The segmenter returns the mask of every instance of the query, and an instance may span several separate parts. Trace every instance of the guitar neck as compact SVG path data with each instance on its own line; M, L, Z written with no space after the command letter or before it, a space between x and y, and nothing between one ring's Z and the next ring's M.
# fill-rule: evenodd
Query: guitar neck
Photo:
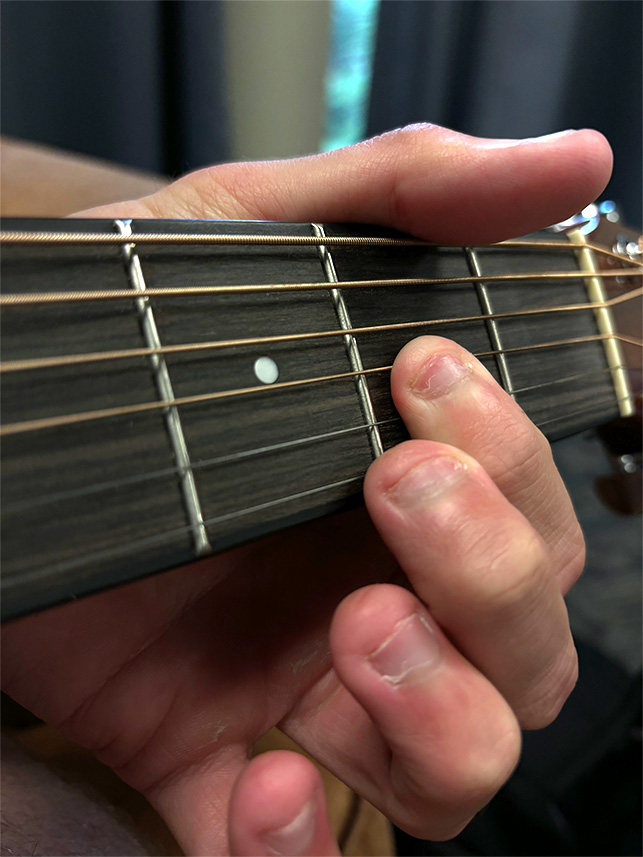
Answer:
M359 501L363 475L373 457L407 437L389 396L388 370L401 346L417 335L432 333L453 338L472 351L551 439L615 418L626 406L617 351L606 352L604 324L579 270L576 250L566 237L540 234L517 244L483 248L434 247L382 230L327 225L184 221L5 221L4 230L77 236L72 240L8 241L3 249L2 426L3 618L8 618L226 549L284 526L345 508ZM207 243L205 236L242 236L233 243Z

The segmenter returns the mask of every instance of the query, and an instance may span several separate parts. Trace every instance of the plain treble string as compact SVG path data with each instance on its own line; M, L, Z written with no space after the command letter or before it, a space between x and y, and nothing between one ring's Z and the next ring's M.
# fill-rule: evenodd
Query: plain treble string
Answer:
M42 495L36 499L12 504L5 504L4 511L8 514L22 513L34 507L71 500L81 497L129 486L177 474L180 469L176 466L143 472L134 476L97 483L79 489ZM333 431L240 451L193 462L192 469L196 471L223 464L228 464L253 457L287 450L304 445L335 439L340 436L367 430L370 424L363 424ZM605 367L514 389L514 394L521 394L554 386L592 378L614 371L611 367ZM403 422L400 416L377 421L376 426L381 427ZM614 368L625 369L626 365Z
M116 547L84 555L77 559L59 563L47 567L34 569L32 576L37 578L54 576L86 565L118 557L126 553L172 541L181 536L189 534L191 528L189 524L181 527L121 544ZM363 480L363 473L357 476L318 486L290 495L279 497L273 500L240 509L236 511L204 520L204 526L212 526L281 505L335 489L344 488L353 483L358 491ZM22 582L30 578L30 572L24 572L21 577Z
M132 476L93 484L80 489L58 492L40 496L34 500L4 505L3 509L5 513L20 513L36 506L46 505L55 502L60 502L120 488L130 486L180 473L179 466L174 466L146 472ZM366 432L373 423L364 423L357 426L352 426L332 431L253 448L210 458L198 460L192 463L193 472L220 465L235 463L239 461L263 455L267 455L289 450L309 444L322 442L362 431ZM380 427L401 422L401 417L397 416L391 418L377 421L375 425Z
M94 494L139 484L157 479L176 475L180 470L177 465L146 472L128 477L100 482L78 489L42 495L34 500L4 505L4 513L9 514L22 513L32 508L59 502L63 502ZM223 464L230 464L241 460L288 450L299 446L332 440L344 435L368 430L370 424L364 423L360 425L263 446L192 462L192 470L197 471ZM514 394L521 394L554 386L592 378L614 371L611 367L604 367L514 389ZM400 416L377 421L376 426L381 427L403 422ZM626 365L614 368L625 369Z
M187 535L192 528L188 525L121 545L115 548L104 550L78 559L60 563L34 571L38 577L62 573L86 564L113 558L140 548L144 548L171 541L183 535ZM212 526L302 499L332 490L344 489L353 484L358 491L363 481L363 472L359 475L335 482L314 487L292 495L288 495L204 520L204 526ZM579 414L591 413L599 407L601 403L595 403L592 407L579 410ZM539 426L559 421L565 417L557 417L547 421L538 422ZM615 401L610 398L607 403Z

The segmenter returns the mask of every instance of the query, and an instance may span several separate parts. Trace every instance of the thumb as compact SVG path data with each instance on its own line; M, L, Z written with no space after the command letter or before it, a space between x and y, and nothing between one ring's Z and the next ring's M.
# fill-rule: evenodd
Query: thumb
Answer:
M130 216L176 218L233 218L292 221L361 222L390 226L429 240L447 243L488 243L534 231L576 213L600 194L609 178L612 161L610 146L602 135L592 130L571 131L523 141L476 138L432 125L416 125L399 129L357 145L301 159L222 165L197 171L137 203L125 203L85 212L91 216Z

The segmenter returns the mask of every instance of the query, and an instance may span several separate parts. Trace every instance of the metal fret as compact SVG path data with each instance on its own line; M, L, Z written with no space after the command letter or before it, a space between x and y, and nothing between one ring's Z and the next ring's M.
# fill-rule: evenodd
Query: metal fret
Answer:
M479 280L475 284L478 297L483 312L488 316L485 321L493 348L497 352L495 356L500 377L505 390L515 399L506 358L502 348L497 322L493 317L493 311L485 281ZM470 271L474 276L479 277L483 276L478 259L473 248L465 246L464 250Z
M196 553L199 557L212 551L205 526L190 459L178 409L176 406L170 406L164 412L166 427L178 469L182 494ZM155 349L161 348L161 342L151 306L147 297L140 297L135 302L139 315L144 339L148 348ZM176 401L167 365L162 354L154 353L150 357L158 392L162 401ZM123 257L130 284L135 291L145 293L146 286L139 258L132 243L123 245ZM132 235L131 220L115 220L114 224L119 233L127 237Z
M383 453L384 449L365 374L356 375L356 386L365 420L368 425L369 439L374 459ZM336 288L330 288L331 295L339 323L343 330L350 330L353 326L341 291ZM363 372L363 364L355 336L347 334L343 337L352 372ZM318 246L321 263L329 283L338 283L338 279L331 253L326 245L320 243ZM315 223L311 224L315 236L319 238L327 237L322 225Z

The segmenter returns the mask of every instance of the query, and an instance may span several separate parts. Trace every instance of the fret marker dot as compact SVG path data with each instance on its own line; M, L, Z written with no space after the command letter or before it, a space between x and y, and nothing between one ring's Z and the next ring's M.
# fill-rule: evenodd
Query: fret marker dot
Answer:
M269 357L265 356L257 359L254 364L254 371L258 380L265 384L272 384L279 378L279 370L275 361Z

